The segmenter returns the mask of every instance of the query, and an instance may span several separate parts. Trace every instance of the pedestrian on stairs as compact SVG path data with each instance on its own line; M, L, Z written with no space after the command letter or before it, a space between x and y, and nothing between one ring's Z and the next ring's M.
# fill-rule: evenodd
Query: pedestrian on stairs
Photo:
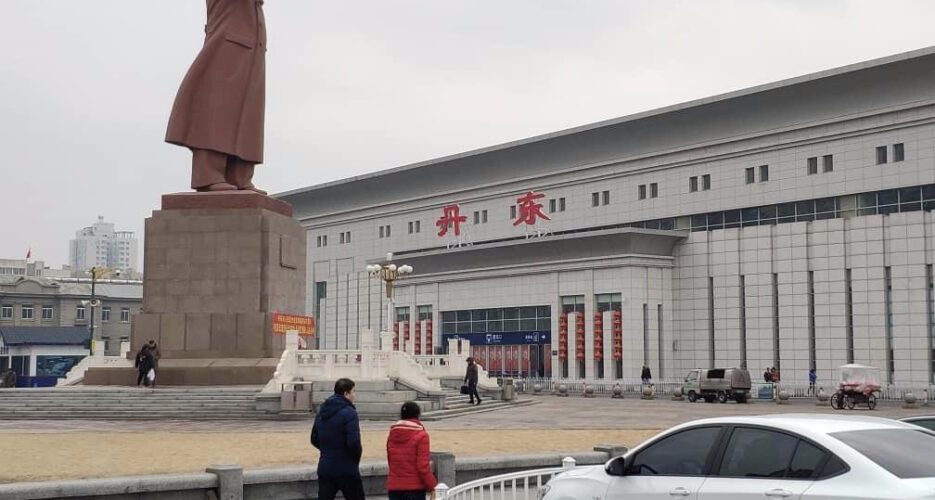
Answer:
M320 450L320 457L317 468L318 480L318 500L334 500L337 492L341 491L346 500L364 500L365 496L359 470L362 448L358 415L353 402L356 398L355 383L346 377L336 381L333 394L319 407L311 433L311 444Z
M430 437L420 421L421 408L417 403L410 401L401 405L400 420L391 426L386 445L389 471L386 486L389 500L425 500L425 493L430 491L430 498L434 500L437 480L431 470L430 459Z
M142 383L149 387L150 384L147 378L150 371L153 367L153 359L151 354L150 354L148 345L144 345L136 355L135 364L138 370L138 376L136 385L139 387ZM154 379L153 381L153 387L155 384Z
M466 361L468 362L466 373L464 380L468 387L468 394L470 397L470 403L478 405L481 403L481 399L477 391L478 373L478 369L473 357L468 357ZM476 397L476 403L474 402Z

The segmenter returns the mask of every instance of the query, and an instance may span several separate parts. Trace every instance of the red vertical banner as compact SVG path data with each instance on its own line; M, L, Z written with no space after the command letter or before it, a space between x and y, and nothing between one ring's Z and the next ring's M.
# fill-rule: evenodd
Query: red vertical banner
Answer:
M486 357L486 346L472 346L472 355L475 359L475 363L479 364L482 367L489 370L488 363Z
M521 371L520 376L532 376L531 372L530 357L530 350L533 346L528 345L520 346L520 356L521 362L519 370Z
M502 371L502 350L501 346L490 346L489 350L490 366L490 371L498 373Z
M422 321L416 321L415 336L414 355L421 355L422 337Z
M559 319L559 341L558 352L559 360L564 361L568 359L567 344L568 346L568 326L567 313L563 312Z
M551 355L550 346L548 345L536 346L539 347L539 351L540 359L543 360L542 363L545 377L548 378L552 376L552 371Z
M411 349L409 347L411 342L410 337L410 320L404 320L403 325L404 334L405 350L408 351Z
M426 348L426 354L431 355L434 353L433 348L433 335L432 320L426 320L426 338L425 342Z
M622 312L617 310L613 311L613 352L614 360L619 361L623 359L622 348L623 348L622 335Z
M576 313L575 318L576 357L576 360L581 361L585 361L585 324L584 315L581 313Z
M394 330L393 345L393 350L398 352L399 348L399 322L395 321L393 326Z
M599 361L603 359L603 312L597 312L594 316L594 324L593 322L594 330L594 359Z
M516 345L511 346L512 356L512 364L511 371L517 374L522 371L522 366L520 352L520 346Z

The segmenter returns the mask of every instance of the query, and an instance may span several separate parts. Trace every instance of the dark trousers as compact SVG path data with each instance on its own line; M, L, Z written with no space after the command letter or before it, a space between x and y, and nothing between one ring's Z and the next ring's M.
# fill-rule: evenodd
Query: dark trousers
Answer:
M138 377L136 385L138 386L145 381L146 373L147 375L148 371L147 372L139 371ZM148 385L148 380L146 383L147 387Z
M468 382L468 395L469 393L471 403L473 404L476 397L477 402L480 403L481 399L477 391L477 386L476 382Z
M414 490L410 491L388 491L388 500L425 500L426 496L426 492L419 490Z
M334 500L338 491L340 490L346 500L364 500L365 498L361 477L358 475L344 476L319 475L318 480L318 500Z

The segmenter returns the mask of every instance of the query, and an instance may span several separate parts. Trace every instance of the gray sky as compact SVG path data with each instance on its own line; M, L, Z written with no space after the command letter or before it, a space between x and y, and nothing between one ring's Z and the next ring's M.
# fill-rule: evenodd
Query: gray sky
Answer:
M847 1L843 0L799 1L716 0L707 1L489 0L362 0L356 1L268 0L265 5L269 35L267 62L266 165L258 166L255 183L271 192L280 192L544 133L935 44L931 20L935 18L935 3L927 0ZM3 0L0 65L0 258L23 258L31 245L33 258L57 267L67 262L68 240L100 215L142 238L143 221L159 204L160 194L188 190L191 153L163 142L166 122L177 87L203 41L204 2L199 0Z

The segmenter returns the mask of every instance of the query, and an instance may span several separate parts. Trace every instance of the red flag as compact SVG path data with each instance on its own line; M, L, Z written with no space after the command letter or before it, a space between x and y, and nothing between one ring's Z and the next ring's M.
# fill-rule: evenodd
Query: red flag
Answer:
M27 261L31 256L31 247L30 247L27 252L26 257Z

